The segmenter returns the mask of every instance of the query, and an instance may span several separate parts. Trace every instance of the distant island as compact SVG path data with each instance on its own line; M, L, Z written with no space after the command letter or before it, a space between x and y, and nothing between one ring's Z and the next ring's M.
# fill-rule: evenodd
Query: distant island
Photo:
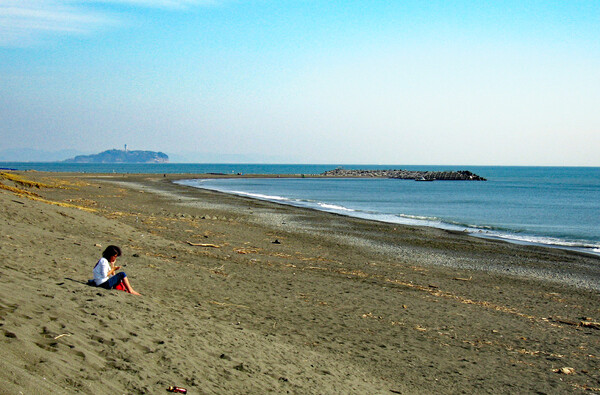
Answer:
M168 163L169 159L165 153L160 152L133 150L135 151L127 150L123 150L111 149L98 154L88 155L82 155L62 161L66 163Z
M323 176L338 177L365 177L382 178L405 179L412 179L418 181L451 180L486 181L486 179L471 172L466 170L456 171L421 171L399 170L361 170L336 168L336 169L322 173Z

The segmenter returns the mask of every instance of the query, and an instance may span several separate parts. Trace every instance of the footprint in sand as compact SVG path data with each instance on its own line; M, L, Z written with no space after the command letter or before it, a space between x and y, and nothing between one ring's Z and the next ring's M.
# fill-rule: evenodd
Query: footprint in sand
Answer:
M58 342L54 341L51 341L47 342L36 342L35 344L42 349L52 352L57 352Z
M117 344L115 342L111 340L107 340L100 336L94 335L90 336L91 339L96 341L99 343L104 344L111 347L113 347Z
M78 357L82 359L82 360L86 360L86 356L84 352L78 350L74 350L76 351L73 351L73 354Z

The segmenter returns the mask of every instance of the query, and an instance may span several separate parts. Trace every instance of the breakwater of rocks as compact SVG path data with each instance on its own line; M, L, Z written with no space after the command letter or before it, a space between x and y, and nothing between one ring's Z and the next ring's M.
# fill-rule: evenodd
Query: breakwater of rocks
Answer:
M466 170L454 171L424 171L402 170L371 170L349 169L338 168L336 169L327 171L321 174L324 176L339 177L361 177L382 178L405 179L410 179L418 181L451 180L480 181L486 181L486 179L478 175Z

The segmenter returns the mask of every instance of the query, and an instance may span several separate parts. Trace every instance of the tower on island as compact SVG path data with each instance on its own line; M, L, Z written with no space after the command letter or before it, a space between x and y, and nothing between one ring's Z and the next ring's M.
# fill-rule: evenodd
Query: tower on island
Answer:
M127 144L125 144L124 147L124 151L127 152Z

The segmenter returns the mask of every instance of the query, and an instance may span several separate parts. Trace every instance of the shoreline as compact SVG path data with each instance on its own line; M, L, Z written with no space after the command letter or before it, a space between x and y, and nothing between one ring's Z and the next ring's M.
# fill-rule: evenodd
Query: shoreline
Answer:
M0 222L7 231L0 240L0 334L3 359L0 363L0 392L99 393L158 393L175 384L195 394L247 393L348 394L503 393L555 393L600 391L600 291L576 286L583 277L595 282L600 276L600 261L594 257L548 248L516 245L503 241L483 240L455 232L375 222L172 184L172 179L189 176L30 173L20 172L22 176L57 188L13 186L37 194L29 196L0 189ZM140 298L117 291L105 291L84 285L103 247L109 244L120 245L124 252L120 260ZM575 374L559 374L562 367L573 367ZM532 275L544 271L550 278Z
M173 182L173 185L185 188L200 189L211 192L239 198L303 210L307 210L316 214L323 214L365 222L367 227L371 222L374 226L381 225L392 227L404 227L408 230L425 228L424 233L429 229L457 235L459 237L473 237L497 243L505 243L509 245L555 250L568 254L573 254L594 260L600 265L600 255L591 252L548 245L525 242L521 242L475 233L424 225L412 225L382 221L375 219L364 218L342 213L332 212L309 207L303 207L275 201L204 188L198 188ZM531 277L536 279L562 283L573 286L600 291L600 284L596 280L596 274L586 277L580 277L572 276L567 279L560 279L560 273L569 270L558 267L553 271L546 272L532 268L528 268L516 266L510 267L503 266L495 267L479 267L475 265L458 264L450 267L463 268L479 271L485 271ZM377 245L377 248L383 248L390 251L389 255L394 255L394 247ZM172 194L172 198L176 199L178 194ZM360 244L360 237L354 236L357 240Z
M276 199L249 193L239 193L183 184L179 182L203 179L236 178L267 178L271 179L284 178L304 178L298 175L258 175L254 177L241 175L232 176L228 175L212 175L189 179L185 178L172 181L176 184L239 196L278 204L282 204L294 207L304 208L356 218L405 226L421 226L451 231L462 232L471 236L494 240L500 240L519 245L527 245L552 248L575 252L600 258L600 250L597 246L569 245L569 241L554 240L548 236L528 235L528 239L550 240L547 242L521 239L515 234L508 232L503 233L499 231L495 232L467 225L461 226L457 224L442 222L438 223L424 219L400 220L388 220L367 215L355 210L341 208L337 210L296 204L292 201L287 202ZM365 177L359 176L329 176L317 175L305 177L309 178L340 178L359 179Z
M600 258L600 252L595 252L594 249L596 248L588 247L573 247L565 246L558 244L547 244L538 242L526 241L522 241L508 238L504 238L500 236L496 236L483 234L479 234L475 232L470 232L469 235L473 237L479 237L487 239L503 241L513 244L538 247L547 248L557 249L569 252L580 254L584 256L596 258Z

